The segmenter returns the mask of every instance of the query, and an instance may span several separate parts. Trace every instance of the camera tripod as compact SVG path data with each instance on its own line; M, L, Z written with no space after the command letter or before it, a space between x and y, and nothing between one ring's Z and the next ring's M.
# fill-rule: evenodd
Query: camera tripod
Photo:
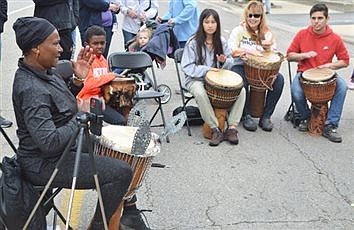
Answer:
M78 138L78 146L76 152L74 167L72 184L66 223L65 230L69 229L70 219L76 184L79 169L80 161L80 157L82 153L82 148L84 136L88 142L88 148L90 160L91 167L93 171L93 175L98 196L99 203L105 230L108 230L108 227L103 204L102 196L97 174L97 171L94 159L93 150L93 146L92 142L90 138L88 121L92 121L97 120L99 115L91 113L84 113L76 118L78 122L79 129L73 134L68 143L54 170L38 200L28 218L23 229L27 229L35 213L42 201L46 193L49 189L58 172L60 171L62 166L65 161L65 157L70 153L70 149L77 138ZM100 135L100 133L95 133L96 135Z

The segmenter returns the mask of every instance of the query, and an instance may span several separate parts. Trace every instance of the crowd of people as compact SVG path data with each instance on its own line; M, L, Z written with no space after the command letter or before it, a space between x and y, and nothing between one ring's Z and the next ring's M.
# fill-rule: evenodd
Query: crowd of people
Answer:
M239 142L238 126L241 121L247 131L257 131L257 124L249 111L250 87L245 69L244 55L262 56L264 52L277 52L276 40L268 25L266 16L271 10L258 1L251 1L245 6L240 23L232 31L228 40L221 36L221 25L218 11L211 9L205 9L200 12L197 1L191 0L178 1L170 0L168 10L164 16L159 15L157 0L136 1L76 0L58 2L53 0L34 0L35 6L34 17L20 17L13 25L17 44L23 55L18 61L18 68L14 78L12 98L18 131L19 145L16 154L25 178L35 185L45 185L53 171L71 136L78 128L77 116L91 97L101 97L100 86L114 79L118 74L109 72L107 57L118 12L123 15L122 31L125 45L135 39L128 51L139 51L148 42L152 35L150 30L140 30L141 25L149 19L160 21L165 20L173 26L180 47L184 49L181 65L186 78L185 84L189 92L194 96L204 122L211 128L212 133L209 146L217 146L225 139L236 146ZM289 61L296 61L298 65L297 73L291 85L291 96L300 115L299 131L307 131L310 117L310 109L300 83L301 74L310 68L327 68L335 70L349 66L349 54L340 36L333 32L328 23L328 8L324 3L317 3L309 11L311 25L297 33L287 49L286 55ZM131 170L128 164L122 161L104 156L95 156L95 160L100 182L107 220L109 220L122 200L131 180ZM226 129L222 131L204 85L205 77L209 71L217 72L221 69L228 69L242 77L243 86L236 101L228 108L227 125ZM342 138L337 130L341 116L348 86L354 88L354 71L348 85L343 77L337 77L335 92L328 111L322 135L332 142L341 142ZM263 114L259 118L258 126L265 131L269 132L273 130L272 116L282 93L285 78L279 72L266 95ZM76 60L72 60L74 76L67 82L53 70L59 59L71 59L73 48L72 35L78 25L83 48L79 51ZM120 229L149 229L141 218L135 203L137 199L135 195L132 199L125 201ZM76 146L74 142L71 154L65 160L65 170L54 179L53 186L70 189ZM77 188L90 189L95 187L88 155L84 154L81 159L81 164L77 184ZM104 114L105 121L113 125L125 125L127 118L106 104ZM103 229L102 213L98 205L89 229ZM0 33L7 18L7 0L1 0ZM3 126L9 125L1 116Z

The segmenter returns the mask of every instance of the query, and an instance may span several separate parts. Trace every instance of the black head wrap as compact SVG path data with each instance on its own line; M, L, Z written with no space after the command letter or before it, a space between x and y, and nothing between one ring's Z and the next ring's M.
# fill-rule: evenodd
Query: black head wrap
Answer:
M16 38L16 42L20 49L25 53L29 51L32 48L36 47L44 41L56 28L47 20L42 18L32 17L19 17L12 26L15 32Z

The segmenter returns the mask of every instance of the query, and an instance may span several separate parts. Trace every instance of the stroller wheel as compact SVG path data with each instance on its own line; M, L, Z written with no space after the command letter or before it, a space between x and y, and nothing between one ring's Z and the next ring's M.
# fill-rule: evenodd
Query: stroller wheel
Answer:
M161 99L161 103L164 104L165 104L170 100L171 96L171 90L169 86L164 84L161 84L157 86L157 89L158 91L163 93L164 95ZM158 101L156 98L155 100L158 102Z

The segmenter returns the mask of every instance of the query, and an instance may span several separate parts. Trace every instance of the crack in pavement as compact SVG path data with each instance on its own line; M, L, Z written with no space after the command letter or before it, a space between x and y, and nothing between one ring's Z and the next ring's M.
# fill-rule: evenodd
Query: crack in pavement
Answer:
M326 171L322 170L310 156L308 152L303 151L299 145L294 142L291 141L289 137L284 134L279 129L279 135L283 137L286 140L292 145L293 145L298 152L299 153L309 162L313 165L313 167L318 175L319 184L320 186L323 190L325 192L329 195L339 200L340 200L338 197L331 193L326 189L324 184L322 182L322 175L331 183L335 190L342 200L350 206L352 202L351 201L346 195L342 194L340 190L337 186L337 183L335 179L331 179L329 174Z

